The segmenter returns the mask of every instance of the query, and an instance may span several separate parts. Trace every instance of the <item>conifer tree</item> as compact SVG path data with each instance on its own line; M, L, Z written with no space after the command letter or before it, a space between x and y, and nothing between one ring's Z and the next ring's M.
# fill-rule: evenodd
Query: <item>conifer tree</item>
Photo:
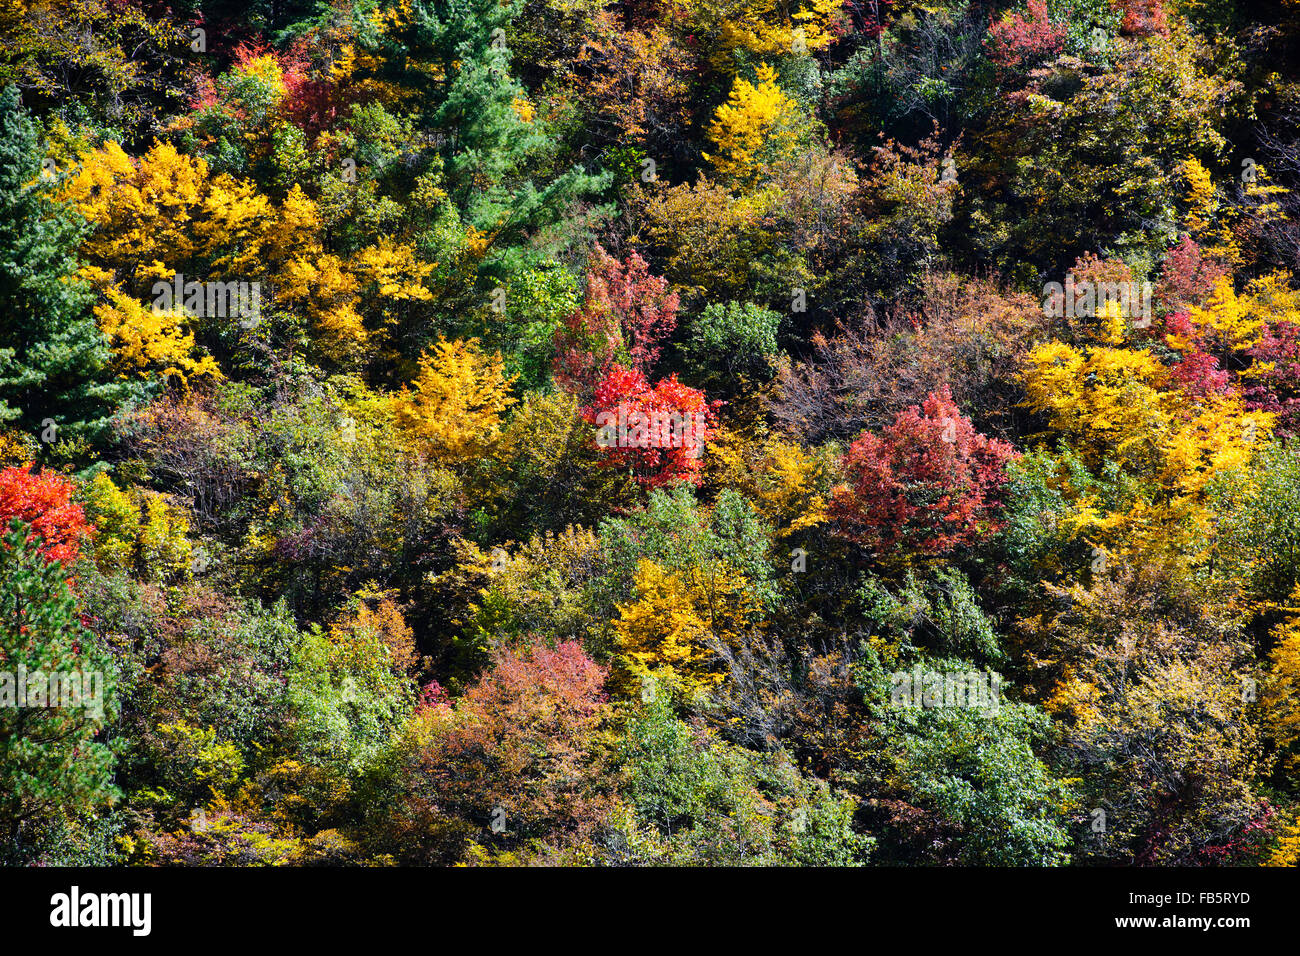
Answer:
M520 271L539 250L520 249L518 240L526 236L535 248L538 232L547 232L558 246L584 222L571 214L574 201L601 191L611 180L608 174L593 173L576 166L566 170L551 167L555 141L510 69L512 24L524 8L520 0L413 0L410 14L380 41L389 44L386 77L419 105L418 124L428 131L443 157L448 192L483 247L483 274L505 276Z
M17 86L11 85L0 92L0 317L0 421L45 441L83 438L91 442L101 436L113 412L130 396L132 386L112 381L105 369L112 355L93 316L91 291L76 276L75 249L85 227L51 197L54 182L42 164L44 152L34 123L21 107Z
M30 527L16 520L0 541L0 707L0 861L25 863L26 849L54 814L92 809L110 800L114 792L111 780L112 755L108 747L94 738L113 716L115 704L109 688L109 659L100 651L98 639L81 624L74 597L64 579L67 573L61 562L45 557L39 537L29 540Z

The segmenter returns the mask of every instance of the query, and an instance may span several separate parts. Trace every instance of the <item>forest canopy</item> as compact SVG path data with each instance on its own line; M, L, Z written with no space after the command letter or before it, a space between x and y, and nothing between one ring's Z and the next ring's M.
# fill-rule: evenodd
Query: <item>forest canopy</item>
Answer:
M0 861L7 865L1294 866L1300 858L1300 3L1295 0L267 0L0 0Z

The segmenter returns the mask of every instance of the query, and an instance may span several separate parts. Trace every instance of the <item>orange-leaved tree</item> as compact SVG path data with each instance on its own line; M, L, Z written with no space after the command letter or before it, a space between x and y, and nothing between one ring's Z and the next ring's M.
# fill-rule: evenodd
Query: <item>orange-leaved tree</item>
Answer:
M75 489L73 483L58 473L44 469L34 474L28 465L0 470L0 528L7 529L11 521L18 519L30 526L30 537L42 540L38 551L48 560L62 562L65 567L74 563L79 555L81 542L91 533L91 526L85 517L81 505L72 500Z

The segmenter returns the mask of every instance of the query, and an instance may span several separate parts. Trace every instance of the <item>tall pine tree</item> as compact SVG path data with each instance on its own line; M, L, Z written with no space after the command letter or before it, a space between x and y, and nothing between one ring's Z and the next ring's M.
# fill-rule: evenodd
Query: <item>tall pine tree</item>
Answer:
M111 354L93 316L91 289L76 277L76 248L86 225L51 196L54 184L42 168L43 151L35 124L22 108L17 87L9 84L0 94L0 423L48 442L62 438L92 441L102 436L114 411L132 395L132 386L112 379L106 369Z
M545 122L534 116L525 89L511 73L509 44L513 23L525 6L519 0L412 0L409 12L378 40L383 52L383 78L402 92L400 100L413 105L413 122L438 142L447 190L463 221L488 244L478 272L492 284L519 273L568 243L606 210L597 208L578 213L578 202L590 199L610 185L610 175L577 167L555 168L556 142Z
M96 737L116 717L117 705L112 686L112 662L95 635L82 625L75 597L65 580L67 569L42 555L40 538L29 538L31 527L15 520L9 528L0 529L0 730L0 864L26 863L41 841L41 833L57 826L59 817L91 811L113 801L117 793L112 783L113 752ZM50 683L58 675L57 687Z

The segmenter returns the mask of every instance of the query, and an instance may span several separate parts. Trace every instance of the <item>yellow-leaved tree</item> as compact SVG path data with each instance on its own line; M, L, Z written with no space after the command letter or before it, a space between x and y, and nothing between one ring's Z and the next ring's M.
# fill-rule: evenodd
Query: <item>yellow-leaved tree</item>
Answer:
M1292 615L1274 629L1273 634L1276 644L1271 653L1261 698L1262 711L1264 715L1263 728L1280 754L1284 770L1289 774L1295 774L1300 768L1300 700L1300 587L1291 597Z
M1252 204L1246 207L1231 199L1221 184L1221 179L1194 157L1189 157L1177 166L1178 177L1182 180L1182 225L1207 256L1236 268L1243 263L1243 250L1240 240L1243 214L1253 220L1249 229L1259 229L1268 223L1285 217L1276 198L1287 192L1286 188L1273 183L1268 170L1250 160L1250 177L1242 183L1242 191Z
M476 339L448 341L442 340L421 358L417 375L411 385L389 398L391 412L400 432L413 446L448 464L461 464L481 456L497 437L505 410L516 402L509 392L514 378L505 374L501 354L484 355Z
M1171 384L1168 369L1150 350L1105 346L1077 347L1061 342L1046 342L1028 353L1024 378L1030 408L1047 414L1052 427L1067 437L1086 462L1098 468L1107 461L1120 465L1129 475L1156 482L1173 496L1200 492L1216 473L1245 464L1270 435L1275 416L1267 412L1247 411L1236 394L1209 394L1195 399Z
M770 59L780 56L802 56L828 47L834 39L829 27L842 5L842 0L687 0L674 0L694 36L700 38L714 67L721 70L735 69L737 63L745 57Z
M167 279L193 262L197 251L194 223L207 190L208 170L205 162L181 154L171 144L158 142L134 162L117 143L112 141L81 157L81 167L64 188L63 195L94 227L82 244L82 254L91 264L110 271L109 279L142 296L156 280Z
M81 156L81 166L62 194L93 226L80 249L88 264L83 274L111 300L101 323L119 329L127 317L140 318L120 296L149 302L155 282L172 283L179 273L188 282L260 282L262 306L296 313L312 322L319 350L331 360L347 363L357 360L374 335L411 303L433 298L424 283L436 266L420 260L413 246L386 237L358 251L349 263L328 249L319 206L296 184L277 205L250 183L225 174L212 175L205 160L181 154L172 144L157 142L135 161L114 141ZM167 355L169 365L188 375L198 372L175 359L185 334L175 322L159 319L134 344L124 340L124 363L139 367L141 358L155 352L155 366Z
M691 588L680 575L667 571L653 561L643 560L638 564L633 587L634 601L619 607L620 617L615 626L621 657L614 671L613 682L623 693L631 695L656 682L689 699L722 680L724 675L709 668L711 656L706 646L707 626L696 611Z
M148 580L170 579L189 573L193 552L189 538L190 524L184 512L160 493L140 488L120 489L106 473L100 472L83 489L84 509L97 530L94 541L94 558L102 570L126 570Z
M1283 273L1263 276L1252 280L1241 294L1236 293L1231 278L1224 277L1217 282L1204 307L1193 306L1188 310L1191 328L1210 345L1218 349L1242 353L1259 344L1265 327L1272 323L1300 323L1300 292L1291 286L1289 278ZM1188 338L1171 333L1166 340L1171 347L1182 350L1189 348Z
M191 377L207 376L218 380L222 374L215 360L209 355L198 353L190 326L193 318L182 308L158 309L148 307L111 286L106 293L106 302L94 308L100 327L115 353L115 370L122 376L158 374L167 377L174 377L186 386Z
M1150 554L1182 554L1187 560L1197 561L1213 529L1207 489L1216 476L1241 470L1269 440L1276 416L1268 412L1248 410L1234 391L1190 394L1172 381L1169 369L1150 349L1104 344L1078 345L1055 341L1038 344L1026 355L1023 378L1030 408L1045 415L1056 434L1067 443L1095 475L1117 468L1116 478L1130 491L1125 502L1103 502L1075 492L1063 475L1061 489L1077 510L1068 525L1112 557L1123 554L1138 560Z
M718 107L708 130L708 137L715 149L703 155L715 168L720 178L733 187L746 190L771 177L781 164L788 160L796 149L806 122L797 104L778 85L775 71L765 63L757 67L755 83L739 76L735 79L727 102Z
M667 569L654 561L643 559L638 563L633 582L633 601L618 607L620 618L615 622L616 640L619 651L611 676L614 686L627 695L642 693L651 685L669 688L684 699L692 699L725 680L725 673L713 647L737 648L760 614L745 577L717 563L687 572Z
M780 542L827 521L827 492L831 483L829 463L805 451L797 444L772 434L756 441L748 432L723 427L708 449L707 473L710 484L739 491L773 530L774 537Z

